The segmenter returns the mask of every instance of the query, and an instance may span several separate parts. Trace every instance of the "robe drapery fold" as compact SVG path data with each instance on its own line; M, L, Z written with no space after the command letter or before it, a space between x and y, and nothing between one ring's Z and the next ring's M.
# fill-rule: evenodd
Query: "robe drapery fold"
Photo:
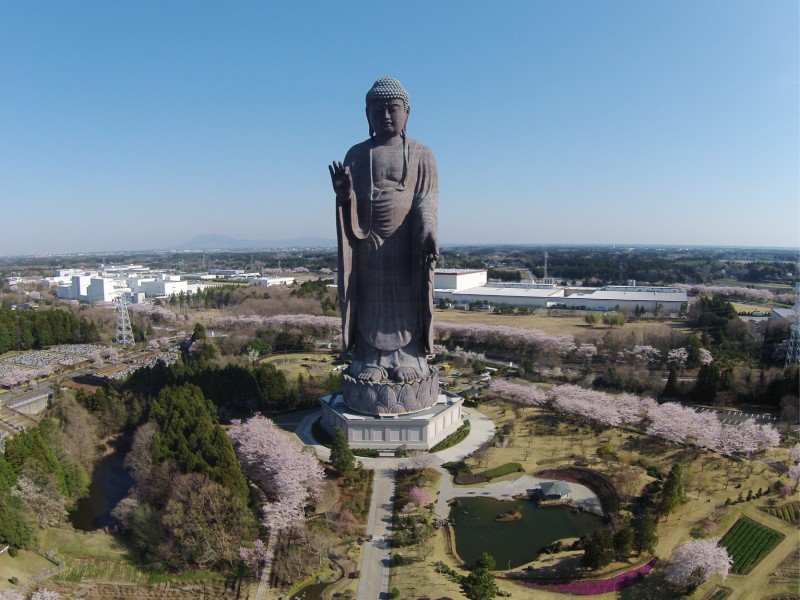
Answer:
M434 263L428 262L422 251L423 234L437 232L438 176L434 157L429 148L414 140L406 139L403 180L394 186L379 189L373 185L371 139L353 146L346 155L344 165L349 168L353 182L353 192L349 200L337 202L338 288L342 319L343 345L345 352L355 351L363 355L373 352L392 353L416 343L424 354L433 352L432 326ZM360 348L363 343L371 348Z

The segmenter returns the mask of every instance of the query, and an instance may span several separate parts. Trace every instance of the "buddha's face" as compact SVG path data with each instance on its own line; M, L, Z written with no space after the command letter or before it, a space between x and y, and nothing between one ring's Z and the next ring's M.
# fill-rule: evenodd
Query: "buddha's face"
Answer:
M392 99L388 100L380 100L370 102L366 109L368 121L371 128L379 138L386 139L400 135L405 129L409 113L405 108L403 100L399 99Z

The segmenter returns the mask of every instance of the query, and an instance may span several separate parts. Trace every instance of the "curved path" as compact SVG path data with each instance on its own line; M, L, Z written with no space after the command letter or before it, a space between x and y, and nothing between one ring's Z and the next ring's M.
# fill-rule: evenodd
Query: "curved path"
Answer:
M357 600L389 599L390 547L388 543L392 518L394 494L394 473L403 459L355 457L375 473L372 495L365 535L373 537L364 544ZM454 487L451 475L441 465L448 462L464 459L493 437L496 429L492 420L476 410L461 408L465 418L470 421L470 432L467 438L455 446L432 455L434 459L431 466L441 473L440 492L436 501L435 512L438 517L445 518L449 515L448 501L454 497L470 494L487 495L501 499L537 487L542 480L527 475L513 481L503 481L486 484L480 487ZM303 444L313 447L319 458L325 461L329 460L330 451L316 441L311 432L312 425L319 417L320 411L315 411L304 416L296 426L295 433ZM590 510L600 505L597 497L587 488L578 484L570 483L576 503Z

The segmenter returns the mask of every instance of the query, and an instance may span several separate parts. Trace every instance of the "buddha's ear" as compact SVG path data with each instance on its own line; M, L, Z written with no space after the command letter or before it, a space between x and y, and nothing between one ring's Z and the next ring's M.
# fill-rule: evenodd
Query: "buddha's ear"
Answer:
M371 124L369 124L369 108L368 104L365 108L365 114L368 122L369 128L369 136L370 138L374 136L376 134L375 133L372 128Z

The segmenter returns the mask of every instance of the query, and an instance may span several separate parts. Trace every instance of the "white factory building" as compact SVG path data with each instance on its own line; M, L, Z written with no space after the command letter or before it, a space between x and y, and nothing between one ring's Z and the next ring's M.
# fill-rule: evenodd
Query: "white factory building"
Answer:
M149 275L135 275L129 278L122 277L116 278L102 277L96 274L72 275L70 283L55 286L57 297L63 299L72 299L90 303L101 302L112 302L116 300L124 293L130 293L134 303L146 298L164 298L182 293L191 295L206 288L209 284L188 283L179 276L167 274Z
M147 298L165 297L174 295L190 293L187 282L182 280L178 275L161 274L153 277L131 278L129 281L132 291L136 293L144 293Z
M63 299L72 299L90 303L99 302L112 302L129 289L125 280L113 279L98 276L86 275L73 275L69 285L56 285L56 297Z
M464 269L439 269L435 270L434 285L435 290L450 291L457 291L480 287L486 285L488 281L486 270Z
M677 288L637 286L609 286L602 288L570 288L558 286L552 283L505 283L499 284L487 283L487 270L462 270L449 269L435 271L435 300L445 299L458 305L466 305L476 302L487 302L491 305L505 305L534 308L557 308L577 310L614 311L632 311L639 307L651 313L659 309L671 314L677 314L685 310L688 300L686 290Z
M246 280L251 285L259 285L269 287L279 285L291 285L295 283L295 277L268 276L251 277Z

